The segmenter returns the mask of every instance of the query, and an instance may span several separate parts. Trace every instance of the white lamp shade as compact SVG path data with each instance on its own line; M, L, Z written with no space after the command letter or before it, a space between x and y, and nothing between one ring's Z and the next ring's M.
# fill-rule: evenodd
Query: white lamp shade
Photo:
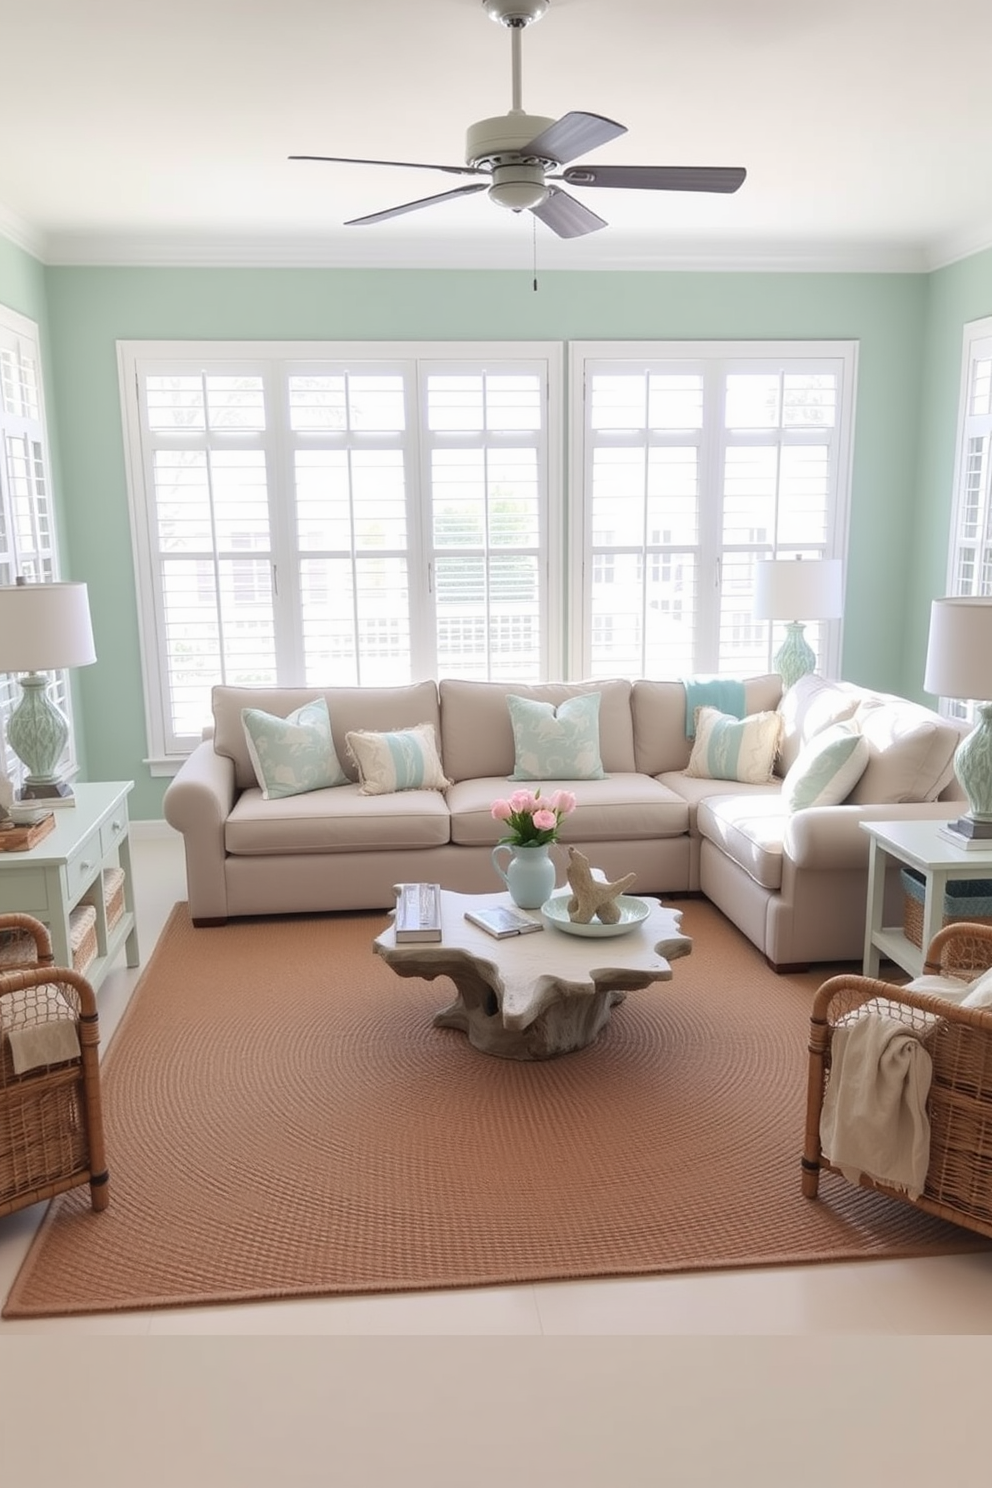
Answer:
M924 682L925 691L939 697L985 701L992 699L992 597L947 597L933 601Z
M839 618L843 613L842 564L840 559L771 559L757 561L753 612L756 618L792 621L813 621Z
M0 586L0 670L19 673L46 672L92 664L96 659L86 583L66 582Z

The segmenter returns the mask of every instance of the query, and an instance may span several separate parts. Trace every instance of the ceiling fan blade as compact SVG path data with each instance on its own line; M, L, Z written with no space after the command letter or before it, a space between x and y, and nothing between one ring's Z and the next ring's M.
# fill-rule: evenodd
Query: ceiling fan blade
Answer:
M443 165L400 161L371 160L347 157L328 157L312 155L291 155L287 159L336 163L349 163L435 170L453 174L477 176L484 173L472 167Z
M443 201L477 193L487 189L486 182L480 182L458 188L348 221L343 225L368 225L400 216Z
M593 232L607 226L606 221L565 192L552 186L545 200L540 204L530 209L533 214L561 238L573 238Z
M746 179L746 169L740 168L698 167L583 166L568 168L560 178L572 186L635 189L729 193L736 192Z
M548 156L563 164L627 132L626 127L599 115L581 112L569 112L528 143L520 153L526 155Z

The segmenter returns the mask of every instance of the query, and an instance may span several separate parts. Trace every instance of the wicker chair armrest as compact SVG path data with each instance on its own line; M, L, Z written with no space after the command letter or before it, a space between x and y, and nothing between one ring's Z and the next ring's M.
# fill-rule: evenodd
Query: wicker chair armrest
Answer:
M0 913L0 935L9 932L16 934L27 934L33 938L35 945L35 953L31 964L42 966L51 966L53 961L51 938L47 927L33 916L20 912Z
M927 974L951 975L966 979L992 968L992 926L965 921L955 921L938 932L931 941L924 969Z
M992 1008L962 1007L937 994L913 990L879 979L853 974L843 974L830 979L821 986L815 995L811 1017L812 1024L832 1029L841 1017L876 999L892 1005L916 1010L923 1014L992 1034Z
M78 1000L80 1018L94 1025L98 1019L96 995L90 982L83 976L72 969L59 967L34 967L7 971L0 974L0 998L29 990L35 987L70 987Z

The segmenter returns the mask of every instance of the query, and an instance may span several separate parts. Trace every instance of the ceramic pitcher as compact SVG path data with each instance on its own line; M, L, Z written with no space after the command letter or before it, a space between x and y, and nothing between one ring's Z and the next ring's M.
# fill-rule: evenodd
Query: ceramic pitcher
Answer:
M513 901L519 907L525 909L539 908L553 892L556 880L556 868L549 855L549 844L518 846L499 844L492 850L492 860L497 872L505 883ZM499 855L504 853L511 854L506 869L502 866Z

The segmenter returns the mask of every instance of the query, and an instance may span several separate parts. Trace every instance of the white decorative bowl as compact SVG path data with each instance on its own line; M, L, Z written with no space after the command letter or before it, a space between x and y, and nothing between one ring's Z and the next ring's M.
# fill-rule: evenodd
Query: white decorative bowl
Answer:
M567 933L582 937L603 938L620 936L629 932L646 919L651 912L652 904L635 896L621 895L615 900L622 916L616 923L608 924L595 919L586 923L572 921L569 917L567 905L573 893L568 889L549 898L541 907L541 916L546 925Z

